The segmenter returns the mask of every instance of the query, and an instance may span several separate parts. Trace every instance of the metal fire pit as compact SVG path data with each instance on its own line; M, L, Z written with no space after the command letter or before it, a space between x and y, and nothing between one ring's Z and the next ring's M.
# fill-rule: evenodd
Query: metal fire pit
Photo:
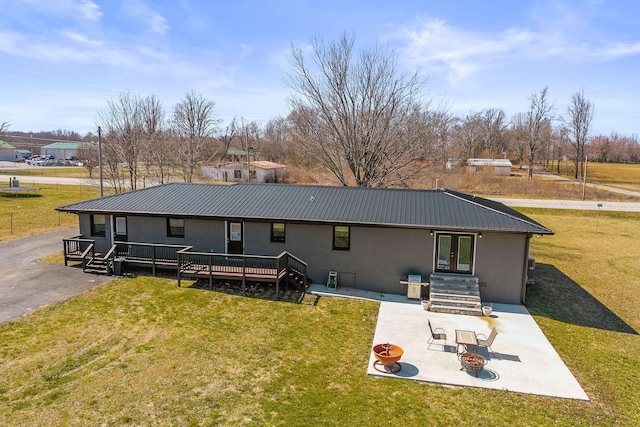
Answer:
M402 356L404 351L401 347L393 344L385 343L387 344L378 344L373 346L373 351L374 355L377 360L374 362L373 366L377 371L385 373L398 373L401 369L401 365L398 363ZM382 368L379 366L382 365Z
M483 370L487 362L483 357L477 354L473 353L465 353L461 355L460 361L461 359L462 368L465 369L468 373L473 375L477 377L479 372Z

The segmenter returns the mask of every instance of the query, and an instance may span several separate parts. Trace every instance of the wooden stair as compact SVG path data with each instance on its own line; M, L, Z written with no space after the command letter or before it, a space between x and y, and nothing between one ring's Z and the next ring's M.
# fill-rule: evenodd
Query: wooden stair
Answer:
M309 278L304 276L300 273L292 271L287 275L287 284L290 284L300 291L305 292L308 287L311 283Z
M88 273L106 275L110 275L113 270L109 260L106 260L101 258L93 257L87 264L83 270L84 272Z
M435 312L482 316L482 305L479 288L479 282L477 277L467 275L444 273L432 273L430 276L430 310Z

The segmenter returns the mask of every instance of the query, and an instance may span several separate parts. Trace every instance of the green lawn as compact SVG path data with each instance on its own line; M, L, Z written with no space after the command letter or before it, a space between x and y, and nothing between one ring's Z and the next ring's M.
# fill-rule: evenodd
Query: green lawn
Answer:
M640 367L640 316L636 307L640 297L639 260L640 215L601 213L597 234L595 230L595 212L529 210L525 212L556 231L556 235L532 238L532 251L538 262L537 283L529 288L527 307L592 400L588 402L474 388L451 388L405 380L366 376L379 303L335 298L307 299L301 304L246 297L196 288L177 288L175 280L145 277L118 279L61 304L48 307L0 327L0 425L180 425L205 425L359 426L380 425L593 426L628 426L640 424L640 391L636 380Z
M640 191L640 164L597 163L590 161L587 165L587 182L591 183L600 184L633 191ZM571 178L574 176L574 165L569 162L566 169L564 163L562 164L559 176L565 176Z
M28 176L66 177L81 178L88 178L89 174L86 168L77 166L73 167L60 167L54 166L39 167L33 166L35 167L23 168L0 168L0 176L6 177L13 176L19 176L23 177ZM97 177L97 172L95 172L93 177Z
M99 196L99 189L92 186L70 186L50 184L31 184L27 182L21 182L21 187L34 186L39 189L35 192L19 194L0 193L0 242L20 237L66 228L75 227L77 232L78 217L74 215L63 213L59 213L54 209L62 205Z

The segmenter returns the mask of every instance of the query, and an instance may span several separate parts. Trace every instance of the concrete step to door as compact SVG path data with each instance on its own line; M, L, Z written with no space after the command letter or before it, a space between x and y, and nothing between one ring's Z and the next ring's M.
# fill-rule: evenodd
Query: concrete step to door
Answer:
M445 300L450 301L454 300L464 302L472 303L476 303L480 304L482 299L477 295L455 294L443 293L431 292L430 297L431 301L438 300Z
M430 287L430 294L454 295L467 296L479 296L480 292L479 293L479 288L473 289L466 288L464 289L453 289L445 287Z
M441 305L437 304L435 305L431 304L430 311L434 312L454 314L481 316L482 312L480 308L461 307L448 305Z

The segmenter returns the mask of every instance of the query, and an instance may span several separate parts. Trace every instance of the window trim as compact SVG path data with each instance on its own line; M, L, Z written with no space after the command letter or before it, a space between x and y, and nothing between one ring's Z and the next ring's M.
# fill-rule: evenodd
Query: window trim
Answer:
M286 241L286 224L282 222L272 222L271 225L271 242L274 243L285 243ZM276 226L277 225L282 225L282 231L281 236L277 236L274 232L275 231L274 226Z
M167 228L167 237L174 238L184 238L185 236L185 219L183 218L167 218L166 224ZM177 220L182 222L182 227L172 226L171 223L172 220ZM182 233L177 233L172 230L176 229L180 229L181 228L182 229Z
M105 214L91 214L90 218L91 236L100 237L106 237L106 225L107 219ZM96 224L95 220L96 217L102 217L104 222ZM95 226L97 225L101 225L102 230L100 230Z
M333 250L346 251L350 251L350 239L351 237L350 226L338 225L334 225L333 228ZM346 246L338 246L337 243L337 233L338 228L346 228L347 233L346 240Z

